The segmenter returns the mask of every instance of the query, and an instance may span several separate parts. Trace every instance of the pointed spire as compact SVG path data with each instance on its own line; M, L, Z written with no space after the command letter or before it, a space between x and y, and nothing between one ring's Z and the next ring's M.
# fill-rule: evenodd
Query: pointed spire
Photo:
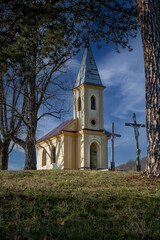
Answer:
M87 48L86 46L84 53L82 61L80 68L75 85L75 88L85 83L88 84L100 86L103 86L101 81L100 77L96 64L94 57L92 53L91 47L89 45Z

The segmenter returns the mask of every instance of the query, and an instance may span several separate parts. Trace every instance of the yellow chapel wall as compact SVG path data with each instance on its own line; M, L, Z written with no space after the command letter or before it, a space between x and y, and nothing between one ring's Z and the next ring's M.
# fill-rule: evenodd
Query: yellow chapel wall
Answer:
M77 164L77 168L79 169L85 167L85 140L84 135L83 133L79 133L77 136L77 150L76 154Z
M36 144L37 146L37 170L44 169L64 169L64 136L62 135L49 139L47 139L41 142ZM51 151L53 146L56 147L56 161L55 163L51 163ZM42 166L42 153L45 148L46 152L46 165L44 166Z
M65 133L64 134L64 168L67 169L75 169L77 168L76 159L76 149L77 151L76 143L76 139L75 134L67 132Z

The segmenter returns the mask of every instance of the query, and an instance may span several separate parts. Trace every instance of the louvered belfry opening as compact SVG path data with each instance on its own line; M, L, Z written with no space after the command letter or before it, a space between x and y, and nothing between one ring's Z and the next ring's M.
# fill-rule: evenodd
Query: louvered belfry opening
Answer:
M78 111L81 111L81 98L79 96L78 101Z

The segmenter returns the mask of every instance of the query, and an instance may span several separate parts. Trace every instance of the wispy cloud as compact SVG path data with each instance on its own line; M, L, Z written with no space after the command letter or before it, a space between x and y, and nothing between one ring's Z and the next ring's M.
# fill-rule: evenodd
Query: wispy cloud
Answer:
M145 78L143 57L142 46L140 37L132 41L133 51L129 52L126 50L122 50L120 54L115 53L117 52L111 51L108 55L107 51L101 60L97 63L103 84L108 88L104 93L104 127L110 131L111 127L111 122L115 122L115 132L120 134L123 136L120 138L115 138L115 153L116 157L115 160L120 163L128 161L130 159L135 159L136 155L135 139L134 135L134 131L132 127L126 127L124 122L133 122L132 113L136 113L138 123L145 123ZM139 144L141 151L142 149L141 157L146 155L146 128L140 129ZM109 159L110 157L110 149L111 145L109 140Z
M103 82L108 88L112 89L116 88L117 93L116 92L115 99L117 94L121 98L121 99L113 110L111 114L116 117L122 119L126 118L129 111L134 112L134 111L139 112L145 112L145 86L144 69L143 60L142 47L140 38L137 38L137 40L133 42L133 52L129 52L126 50L124 50L119 54L112 52L108 55L104 56L102 60L99 65L99 71Z
M73 58L71 59L68 61L67 61L66 65L71 72L72 70L72 73L76 73L77 74L78 69L79 71L80 66L80 62L77 58Z
M14 151L20 152L24 153L24 149L20 146L17 144L14 146Z

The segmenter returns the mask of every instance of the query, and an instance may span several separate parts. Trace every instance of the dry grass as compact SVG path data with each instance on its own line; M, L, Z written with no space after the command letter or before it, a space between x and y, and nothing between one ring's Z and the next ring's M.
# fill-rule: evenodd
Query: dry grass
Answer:
M32 171L0 172L0 225L1 239L46 239L73 239L77 240L82 239L91 240L106 239L114 239L118 240L125 239L160 239L160 179L144 179L140 173L130 172L111 172L89 171L71 171L51 170L49 171Z

